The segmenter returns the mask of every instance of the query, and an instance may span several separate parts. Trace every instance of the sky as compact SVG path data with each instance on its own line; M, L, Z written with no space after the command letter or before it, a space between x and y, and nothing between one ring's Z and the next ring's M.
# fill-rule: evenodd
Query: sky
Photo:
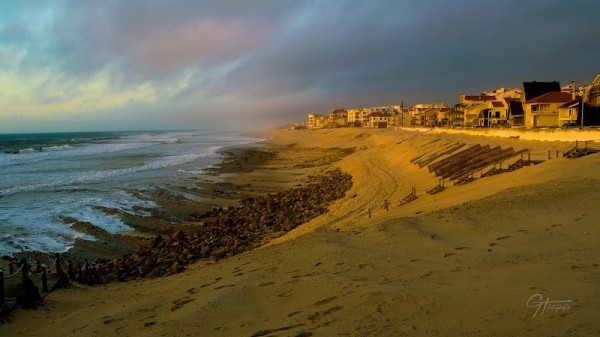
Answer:
M0 0L0 133L65 131L187 129L260 129L301 120L309 113L328 113L331 109L433 102L457 103L460 93L477 94L502 87L520 87L524 81L590 82L600 70L600 39L598 35L599 0L556 1L552 0L418 0L367 1L361 0L304 1L300 0L188 0L18 1Z

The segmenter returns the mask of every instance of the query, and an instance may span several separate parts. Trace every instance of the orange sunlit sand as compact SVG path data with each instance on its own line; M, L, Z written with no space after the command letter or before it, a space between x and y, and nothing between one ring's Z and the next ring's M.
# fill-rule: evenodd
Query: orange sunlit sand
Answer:
M352 175L353 185L343 198L331 204L328 212L255 250L216 262L200 261L182 273L166 277L91 287L78 285L49 294L40 310L15 310L0 328L1 336L198 336L319 336L338 335L361 336L444 335L448 334L537 336L554 334L592 336L600 332L596 317L600 309L599 231L600 153L572 160L557 155L574 147L572 139L535 140L415 131L366 129L277 131L265 146L280 152L279 162L223 178L234 183L263 179L275 182L280 171L285 171L284 183L293 186L294 176L303 174L302 168L294 169L293 162L310 160L317 162L322 153L314 149L351 148L355 151L337 162L317 164L313 170L337 168ZM435 194L425 193L439 184L439 178L410 160L448 147L452 144L481 145L519 150L525 149L539 164L484 178L474 173L475 180L457 187L447 180L443 191ZM545 300L569 304L560 307L539 305ZM400 205L414 187L416 199ZM590 147L600 148L599 143L589 142Z

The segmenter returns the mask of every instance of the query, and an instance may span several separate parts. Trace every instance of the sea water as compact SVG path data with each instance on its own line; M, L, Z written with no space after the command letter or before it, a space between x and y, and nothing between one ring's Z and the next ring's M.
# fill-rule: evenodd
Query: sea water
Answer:
M99 210L100 206L143 215L135 209L157 207L149 200L140 196L190 177L202 174L205 169L221 161L218 150L224 147L254 142L259 139L242 136L236 133L208 131L171 132L112 132L25 134L0 135L0 256L17 252L35 250L46 252L59 252L67 250L78 237L90 238L70 228L63 218L71 217L81 221L87 221L111 233L130 230L116 215L109 215Z

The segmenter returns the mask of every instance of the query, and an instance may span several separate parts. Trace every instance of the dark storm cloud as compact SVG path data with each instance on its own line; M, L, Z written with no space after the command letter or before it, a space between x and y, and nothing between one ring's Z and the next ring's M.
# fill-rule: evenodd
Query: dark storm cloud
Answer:
M525 80L562 80L573 77L589 78L596 72L594 59L600 55L600 44L593 41L594 18L600 6L592 1L567 2L553 1L502 1L496 2L462 1L449 2L445 1L422 4L416 8L404 2L368 2L370 7L340 6L334 9L335 14L319 13L308 28L256 56L231 75L229 90L240 91L260 97L278 95L282 92L314 91L319 95L360 96L359 100L370 101L369 96L389 97L388 101L409 96L422 100L456 100L459 93L466 90L490 90L502 85L518 85ZM440 93L439 97L431 96L432 91Z
M124 77L134 80L160 80L192 67L208 70L238 60L240 65L212 88L214 96L225 93L245 97L267 97L311 92L317 96L330 94L361 95L419 88L463 85L470 89L478 84L493 85L497 81L517 84L527 76L591 76L575 69L578 63L590 63L598 55L599 45L592 37L600 4L594 1L388 1L294 2L272 1L141 1L67 2L59 9L52 31L50 51L65 70L74 74L90 74L112 63L118 64ZM573 62L573 69L565 69L565 73L551 73L558 63ZM205 80L200 80L195 85L205 87ZM194 93L194 78L189 91Z

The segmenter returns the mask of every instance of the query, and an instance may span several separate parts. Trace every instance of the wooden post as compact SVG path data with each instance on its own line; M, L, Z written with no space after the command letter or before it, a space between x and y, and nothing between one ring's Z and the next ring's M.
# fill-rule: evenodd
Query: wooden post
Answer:
M61 254L57 253L55 254L56 260L56 270L58 277L58 281L55 286L56 287L61 287L65 286L69 284L69 280L67 276L62 268L60 260L60 255Z
M556 150L556 158L559 158L559 150Z
M68 263L67 268L68 266L68 277L72 280L76 280L76 277L75 272L73 266L73 264L71 260L69 260Z
M5 297L4 280L4 275L2 270L0 270L0 308L3 308L5 301Z
M64 276L64 272L62 269L60 262L60 254L58 253L55 254L56 264L56 272L60 278L61 277Z
M21 261L22 271L22 278L23 284L24 286L27 282L26 281L28 278L29 267L25 258L24 257Z
M529 150L528 152L528 162L529 164L531 160L530 156L531 158L531 154Z
M23 280L23 291L24 289L23 297L21 297L21 301L26 308L31 308L35 306L36 297L35 286L31 280L28 275L29 273L29 266L27 263L27 259L21 259L21 273Z
M551 158L551 150L548 150L548 160L552 159Z
M47 269L45 265L42 265L42 276L41 274L42 280L42 291L47 292L48 292L47 274Z
M576 147L574 148L578 149L578 140L576 140Z
M9 262L9 273L10 275L14 274L15 270L14 272L14 266L12 262Z
M36 303L42 299L39 293L38 289L32 281L28 276L29 271L29 267L25 258L21 261L22 265L22 272L24 295L19 299L25 308L30 308L35 307Z

